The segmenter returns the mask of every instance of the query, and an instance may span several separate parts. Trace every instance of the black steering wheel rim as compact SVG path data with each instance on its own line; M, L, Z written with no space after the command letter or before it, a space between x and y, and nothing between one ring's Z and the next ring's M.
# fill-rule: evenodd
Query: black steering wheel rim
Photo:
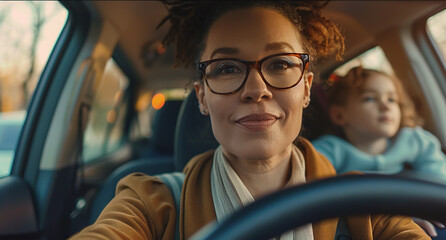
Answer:
M365 214L391 214L411 216L434 220L442 222L446 222L446 185L398 176L380 175L345 175L318 181L307 184L286 189L260 199L236 212L226 219L218 224L214 223L206 227L193 236L193 239L210 239L214 240L233 239L269 239L282 233L306 224L334 217Z

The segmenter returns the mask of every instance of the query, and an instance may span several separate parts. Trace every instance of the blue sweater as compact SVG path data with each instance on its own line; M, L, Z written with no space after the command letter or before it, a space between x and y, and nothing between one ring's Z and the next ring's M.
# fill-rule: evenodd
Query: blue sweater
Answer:
M314 147L331 161L338 173L338 174L355 170L366 172L370 172L390 174L401 172L404 168L404 164L406 163L413 167L415 172L432 177L432 174L436 178L440 178L446 182L446 155L441 151L441 147L437 138L420 127L410 128L404 127L400 131L393 142L389 142L387 149L383 154L371 155L360 150L345 140L336 136L330 135L323 136L313 141Z

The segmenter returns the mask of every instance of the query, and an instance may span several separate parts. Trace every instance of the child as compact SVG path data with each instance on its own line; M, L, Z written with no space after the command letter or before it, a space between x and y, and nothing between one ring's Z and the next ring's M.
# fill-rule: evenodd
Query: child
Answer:
M441 181L446 180L446 156L442 153L439 141L431 134L418 126L421 121L416 115L413 104L405 92L399 80L383 72L355 67L348 72L346 76L335 80L328 97L330 106L329 111L330 117L333 123L341 128L341 137L333 135L325 135L313 141L314 147L328 158L333 164L339 174L354 170L366 172L384 173L391 174L400 172L408 167L417 173L428 176L433 176ZM426 221L419 219L413 219L432 236L436 236L435 228ZM440 227L445 227L441 224L435 224Z
M314 146L332 162L338 173L342 173L354 170L369 172L389 173L389 174L401 172L407 165L416 172L429 176L433 175L446 181L446 156L442 153L440 143L433 135L419 127L421 120L416 116L413 104L407 95L398 79L379 71L355 67L348 72L346 76L335 80L329 95L329 112L332 122L341 128L342 136L326 135L314 141Z

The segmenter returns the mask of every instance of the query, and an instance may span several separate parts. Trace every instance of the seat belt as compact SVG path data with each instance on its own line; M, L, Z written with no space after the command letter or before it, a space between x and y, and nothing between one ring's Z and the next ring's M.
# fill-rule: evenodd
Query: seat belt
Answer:
M350 240L353 238L351 238L347 223L345 218L341 217L340 217L338 221L336 232L334 240Z
M175 240L180 240L179 225L180 212L181 194L183 184L185 177L184 173L180 172L171 172L173 173L168 173L157 175L155 176L158 177L166 185L172 194L174 201L176 212L175 232L174 237Z

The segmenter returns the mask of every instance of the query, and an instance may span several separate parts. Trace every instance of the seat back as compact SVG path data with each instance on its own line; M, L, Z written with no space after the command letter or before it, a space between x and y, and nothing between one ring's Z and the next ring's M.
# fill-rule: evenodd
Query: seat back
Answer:
M92 203L88 223L91 224L95 221L103 209L114 196L117 184L119 180L128 175L135 172L140 172L149 175L157 175L163 173L174 171L173 151L174 139L174 135L176 123L181 105L183 100L168 100L162 108L155 113L152 124L152 135L149 143L143 146L140 146L142 154L138 154L139 158L128 162L113 171L101 186Z
M184 167L190 159L196 155L211 149L214 149L219 145L214 136L212 130L209 116L204 116L200 113L198 101L194 89L183 102L179 115L176 128L174 144L174 163L176 171L182 171Z
M135 172L139 172L144 173L148 175L155 175L167 172L171 172L174 171L173 163L170 157L160 157L153 159L140 159L133 161L127 163L118 168L114 171L112 173L101 186L98 191L92 202L89 215L88 225L93 224L102 211L115 195L116 187L118 182L124 177L130 174Z
M329 100L327 94L327 88L330 88L327 84L327 80L319 79L314 79L311 89L311 100L309 106L303 111L301 131L300 136L301 136L311 141L320 137L327 134L331 134L341 136L343 136L342 131L340 127L333 124L330 118L329 111L330 106Z
M175 129L179 113L181 108L182 100L167 100L161 109L156 110L155 114L154 114L151 128L152 130L152 134L150 138L150 144L149 151L147 157L156 156L156 154L168 154L173 156L173 149L175 134Z
M333 132L336 128L332 123L329 116L328 110L329 104L324 88L323 83L314 80L311 90L311 101L309 105L303 112L302 124L301 129L301 136L311 141L323 135L328 134Z

